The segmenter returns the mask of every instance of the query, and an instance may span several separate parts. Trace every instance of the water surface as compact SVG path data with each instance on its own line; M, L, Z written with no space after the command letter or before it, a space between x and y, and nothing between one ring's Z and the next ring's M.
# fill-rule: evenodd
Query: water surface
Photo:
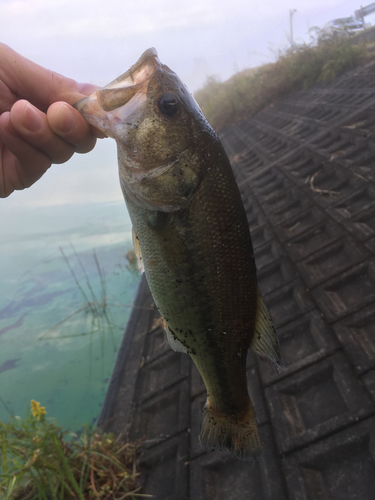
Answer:
M64 192L56 192L59 204L51 204L51 182L55 190L61 174L74 176L78 160L81 169L76 178L85 175L85 169L95 174L95 158L82 156L70 165L40 183L47 194L45 198L30 200L33 195L25 191L1 201L0 210L1 231L0 250L0 396L11 412L24 417L29 399L35 399L45 406L49 416L57 417L61 425L77 430L86 422L93 422L98 415L112 371L117 351L124 332L140 275L130 267L126 255L131 248L131 224L118 187L116 160L111 151L111 166L107 172L112 178L105 187L100 180L102 173L98 167L99 181L94 190L100 191L97 196L73 196L69 191L66 203L61 203ZM0 419L6 420L9 414L0 402ZM97 160L103 161L104 150ZM37 185L35 193L43 188Z

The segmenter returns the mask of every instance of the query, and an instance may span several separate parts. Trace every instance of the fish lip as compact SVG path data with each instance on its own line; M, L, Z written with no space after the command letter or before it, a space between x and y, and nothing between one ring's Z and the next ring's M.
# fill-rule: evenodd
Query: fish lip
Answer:
M157 67L161 67L161 63L158 57L156 49L152 48L145 51L134 65L128 70L113 81L97 92L99 103L103 110L109 112L123 106L128 102L139 92L147 92L148 83L155 71Z
M108 84L102 89L114 89L137 84L144 80L139 80L142 76L142 69L146 69L146 78L148 79L157 67L162 65L158 57L158 54L155 48L151 48L146 50L140 57L137 62L133 65L124 73ZM129 81L130 85L126 85Z
M137 62L124 73L102 88L97 90L89 96L77 102L74 106L80 112L87 102L95 96L98 99L100 107L105 111L111 111L125 104L134 96L151 77L157 68L162 66L155 48L149 48L140 57Z
M117 78L101 89L96 90L93 94L77 102L74 106L85 118L89 123L98 128L108 135L113 137L111 130L111 124L107 114L111 113L114 120L116 123L116 109L124 107L135 95L147 94L148 85L151 78L157 68L162 66L155 48L150 48L144 52L135 64L128 70Z

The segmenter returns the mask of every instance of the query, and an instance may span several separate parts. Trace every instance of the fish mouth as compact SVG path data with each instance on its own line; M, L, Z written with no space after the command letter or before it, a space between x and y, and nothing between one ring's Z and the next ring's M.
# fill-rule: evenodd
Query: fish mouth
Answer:
M122 122L139 110L141 105L146 103L146 97L148 85L151 78L157 68L162 66L155 48L150 48L144 52L135 64L128 70L103 88L96 91L91 95L78 102L74 106L85 118L89 123L98 128L108 135L114 137L113 130L120 121ZM124 111L123 106L134 98L135 102ZM123 111L117 111L120 107Z

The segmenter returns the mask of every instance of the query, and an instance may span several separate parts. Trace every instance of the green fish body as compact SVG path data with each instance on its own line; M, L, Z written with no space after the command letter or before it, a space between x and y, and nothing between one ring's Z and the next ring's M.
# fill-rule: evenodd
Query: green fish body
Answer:
M253 407L247 390L246 369L247 352L250 347L279 371L281 364L278 344L271 320L258 290L252 245L246 215L228 158L217 136L207 122L195 101L174 72L160 62L154 49L149 49L129 71L104 88L78 103L77 108L89 122L117 140L120 182L133 226L133 240L140 268L144 269L154 301L163 319L168 340L173 349L189 354L200 372L207 390L207 400L203 413L200 441L204 448L228 449L237 457L246 460L259 455L262 447Z

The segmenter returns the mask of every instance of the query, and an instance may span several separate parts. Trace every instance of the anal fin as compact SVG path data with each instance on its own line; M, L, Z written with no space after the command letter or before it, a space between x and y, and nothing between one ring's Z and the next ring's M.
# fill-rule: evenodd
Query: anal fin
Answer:
M255 323L255 329L253 337L250 344L250 348L259 355L262 360L270 364L277 373L280 373L283 367L283 364L279 348L279 344L272 320L265 304L262 298L259 290L258 289L257 303L257 307Z

